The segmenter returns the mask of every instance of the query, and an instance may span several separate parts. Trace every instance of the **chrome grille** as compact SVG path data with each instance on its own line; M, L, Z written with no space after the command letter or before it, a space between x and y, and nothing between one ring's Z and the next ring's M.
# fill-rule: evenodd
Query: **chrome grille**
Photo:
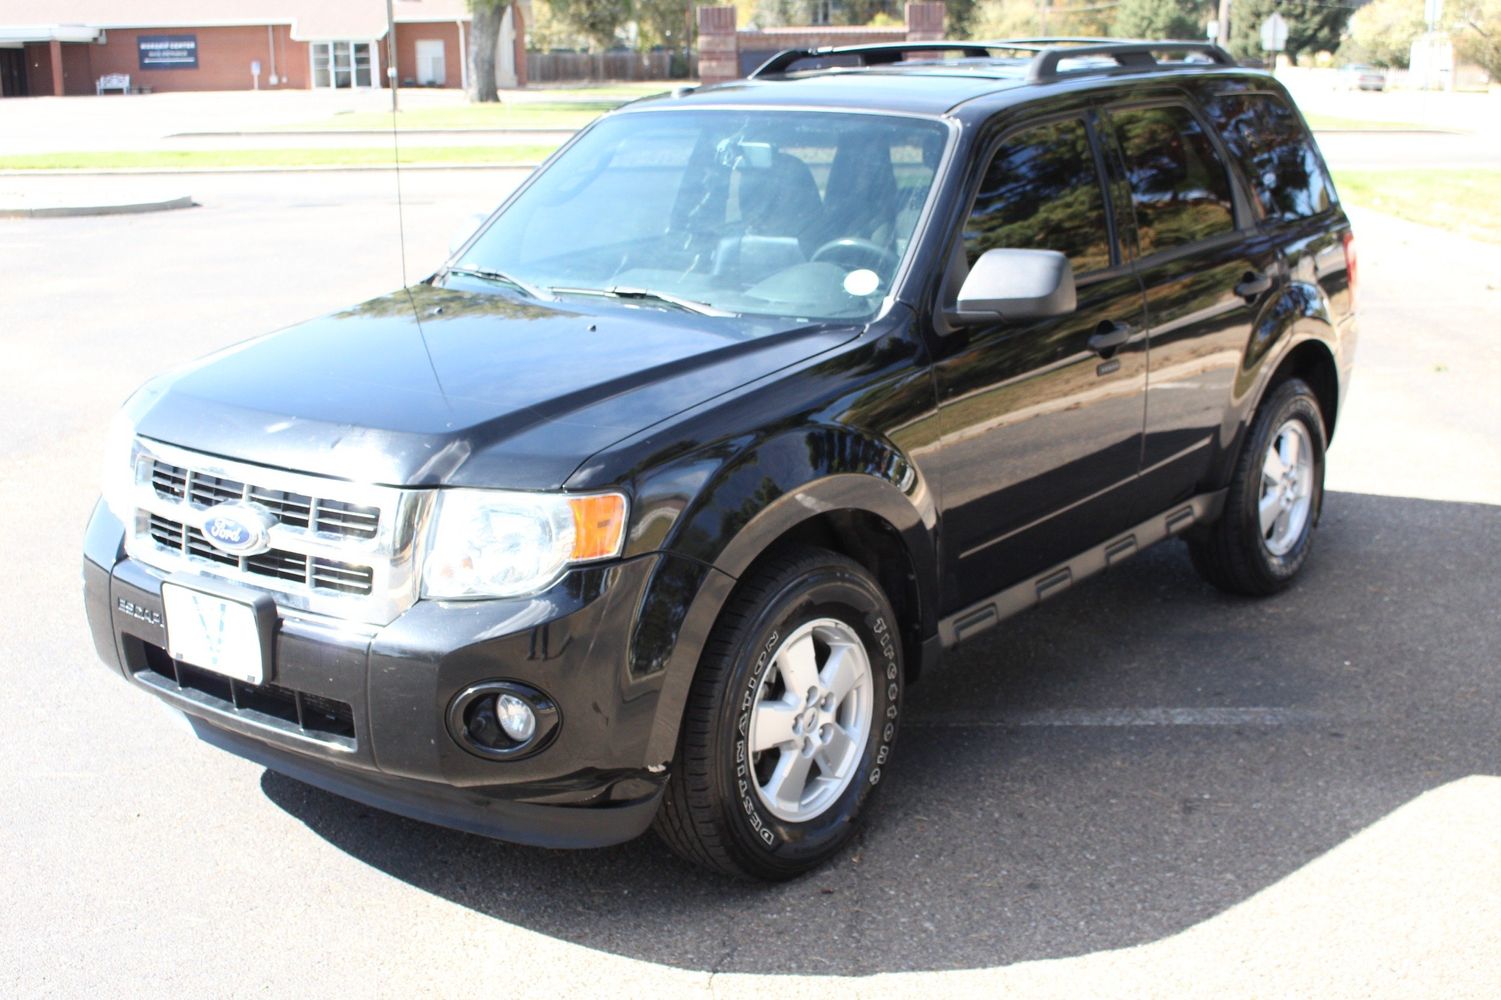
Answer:
M417 545L432 510L433 492L359 484L216 458L150 440L137 439L132 458L134 519L127 525L126 549L132 558L166 572L182 571L225 578L273 594L279 607L379 625L390 621L417 600ZM216 505L229 502L249 502L269 511L276 519L266 534L271 549L248 557L227 553L211 545L201 529Z
M189 470L158 460L153 460L151 478L153 489L163 498L181 500L186 496L195 504L209 506L235 500L247 499L268 508L284 525L355 538L374 538L377 532L380 512L378 508L333 499L317 498L291 491L274 489Z
M371 594L373 568L277 549L246 557L237 557L214 548L200 530L155 514L149 514L149 534L160 547L233 567L252 576L266 577L303 584L318 589L361 595Z

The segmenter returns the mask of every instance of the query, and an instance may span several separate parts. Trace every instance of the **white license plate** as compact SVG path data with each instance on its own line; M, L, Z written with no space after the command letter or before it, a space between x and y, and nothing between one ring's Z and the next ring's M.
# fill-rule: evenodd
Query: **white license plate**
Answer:
M250 604L229 600L171 583L163 583L161 591L165 616L169 655L174 659L254 685L265 682L264 661L256 613Z

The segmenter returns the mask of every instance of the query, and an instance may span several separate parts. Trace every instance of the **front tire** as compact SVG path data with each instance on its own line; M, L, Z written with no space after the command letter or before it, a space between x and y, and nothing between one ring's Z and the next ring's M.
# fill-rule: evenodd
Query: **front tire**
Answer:
M1225 508L1219 520L1187 540L1194 567L1206 581L1226 592L1257 596L1275 594L1290 585L1308 557L1322 504L1326 436L1322 414L1312 389L1302 379L1290 378L1276 385L1258 411L1228 489Z
M885 768L895 741L902 691L902 661L894 613L879 585L859 563L825 549L777 555L741 584L711 635L688 699L677 754L656 827L663 840L685 859L713 870L742 877L784 881L816 867L837 853L855 832L860 817Z

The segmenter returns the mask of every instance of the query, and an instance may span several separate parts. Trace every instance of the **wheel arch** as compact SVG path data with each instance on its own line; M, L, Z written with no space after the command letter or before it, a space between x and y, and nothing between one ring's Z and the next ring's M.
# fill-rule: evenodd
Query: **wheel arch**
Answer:
M925 642L935 635L938 570L935 498L917 467L888 441L859 434L847 427L806 428L716 462L712 473L699 477L695 496L682 506L661 544L664 551L679 557L668 562L680 570L690 564L698 569L690 593L675 601L677 624L669 629L638 630L632 638L633 660L656 662L662 673L652 745L654 759L670 759L703 646L739 584L778 552L800 545L824 547L853 559L872 573L896 611L908 681L914 679L922 661Z

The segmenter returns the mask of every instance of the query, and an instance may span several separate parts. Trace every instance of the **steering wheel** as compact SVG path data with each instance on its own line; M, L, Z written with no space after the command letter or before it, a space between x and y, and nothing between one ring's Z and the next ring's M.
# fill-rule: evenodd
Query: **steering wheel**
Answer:
M890 249L867 239L852 237L843 237L828 242L819 247L809 259L814 262L826 261L854 268L868 268L882 274L891 275L899 263L897 255Z

